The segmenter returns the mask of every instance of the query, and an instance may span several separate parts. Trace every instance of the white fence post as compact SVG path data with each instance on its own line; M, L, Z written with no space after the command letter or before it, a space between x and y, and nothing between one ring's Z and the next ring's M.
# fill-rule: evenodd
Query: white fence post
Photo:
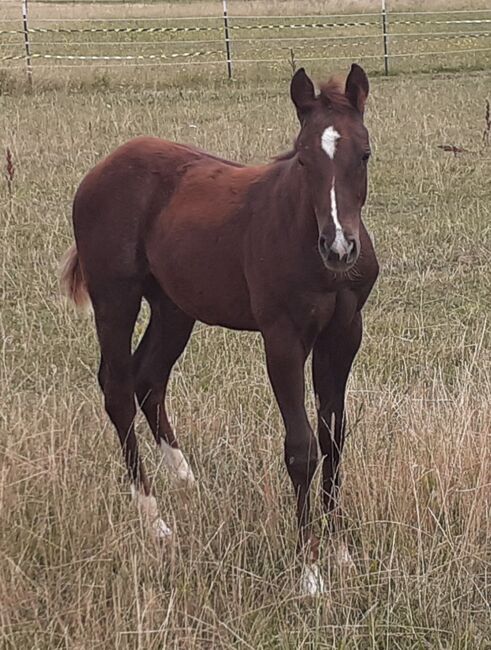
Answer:
M227 62L227 66L228 78L231 79L232 77L232 64L231 47L231 43L229 33L228 19L227 4L227 0L223 0L223 9L224 27L225 39Z
M32 86L32 68L30 50L29 36L28 25L28 0L22 0L23 27L26 55L27 76L29 85Z
M384 59L384 70L386 77L389 73L389 64L388 41L388 32L387 30L388 26L386 4L386 0L382 0L382 21L383 37Z

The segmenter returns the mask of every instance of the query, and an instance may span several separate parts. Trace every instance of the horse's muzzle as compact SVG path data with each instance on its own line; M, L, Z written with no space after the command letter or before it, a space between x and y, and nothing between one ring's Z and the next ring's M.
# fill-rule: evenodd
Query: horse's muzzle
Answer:
M359 256L359 248L360 250L359 240L356 236L343 234L341 238L337 236L331 243L325 235L320 235L318 244L319 252L326 267L330 270L336 272L343 272L349 270L356 262Z

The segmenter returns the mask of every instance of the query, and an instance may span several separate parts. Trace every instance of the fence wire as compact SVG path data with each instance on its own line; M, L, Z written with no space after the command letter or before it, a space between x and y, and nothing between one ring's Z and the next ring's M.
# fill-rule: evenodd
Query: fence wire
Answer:
M144 17L134 18L31 18L24 29L19 3L7 3L19 8L19 18L0 18L0 68L20 71L24 60L28 69L75 68L88 62L95 66L108 67L170 65L192 65L213 66L227 63L230 76L233 64L300 63L304 61L339 60L380 61L380 67L388 72L390 64L403 59L427 59L431 65L435 57L466 56L491 52L491 10L455 10L386 12L384 21L382 12L353 13L324 15L250 16L228 14L228 44L231 50L227 53L222 15L173 18Z
M166 33L223 31L222 26L173 26L135 27L98 27L82 28L46 27L28 28L28 34L42 33L78 34L87 33ZM325 29L355 27L367 27L378 26L374 21L360 21L356 22L344 22L284 23L239 25L229 25L229 30L273 30L296 29ZM392 20L390 25L427 25L486 24L491 23L491 18L487 19L466 19L439 21L405 20ZM25 30L19 29L17 30L0 30L0 34L24 34Z

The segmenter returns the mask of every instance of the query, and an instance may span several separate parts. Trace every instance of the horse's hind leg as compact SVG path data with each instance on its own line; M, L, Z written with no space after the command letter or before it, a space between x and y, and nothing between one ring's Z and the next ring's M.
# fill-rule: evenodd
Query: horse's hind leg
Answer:
M117 431L131 482L133 494L137 499L140 507L148 517L157 537L162 538L169 536L172 532L158 517L156 502L139 456L134 423L136 412L131 352L131 338L141 301L141 291L135 287L133 283L125 282L91 293L95 316L97 330L101 351L101 366L99 372L99 381L104 394L106 410Z
M187 344L195 321L180 309L154 284L146 295L151 307L151 318L145 333L134 355L134 370L136 382L136 395L157 443L162 450L164 462L177 479L187 483L195 482L193 473L180 449L166 412L165 399L168 382L172 368Z

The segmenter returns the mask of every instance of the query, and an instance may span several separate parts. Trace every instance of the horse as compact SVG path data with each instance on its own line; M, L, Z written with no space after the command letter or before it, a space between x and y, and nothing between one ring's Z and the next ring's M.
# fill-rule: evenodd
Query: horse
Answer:
M263 165L244 166L193 147L152 137L139 137L120 146L88 172L76 192L73 203L74 245L66 252L60 279L65 292L78 306L92 304L101 356L98 377L108 414L118 434L131 483L132 492L158 539L168 539L173 533L159 515L157 503L139 456L135 433L136 397L168 467L178 479L190 485L195 477L180 448L166 412L165 397L171 370L186 347L196 321L236 330L257 331L262 335L269 379L285 425L284 460L294 489L298 527L298 548L304 558L302 580L307 593L322 593L324 585L318 564L318 538L314 535L310 509L310 487L321 453L323 506L336 530L340 481L339 466L345 438L345 387L362 338L362 310L380 271L372 243L361 217L367 194L367 165L370 155L369 135L364 123L364 110L369 91L368 77L361 67L353 63L344 84L332 78L317 89L303 68L298 69L290 81L290 95L301 125L292 150ZM311 352L317 416L317 439L305 410L304 366ZM149 324L136 350L132 353L132 335L143 298L150 304Z

